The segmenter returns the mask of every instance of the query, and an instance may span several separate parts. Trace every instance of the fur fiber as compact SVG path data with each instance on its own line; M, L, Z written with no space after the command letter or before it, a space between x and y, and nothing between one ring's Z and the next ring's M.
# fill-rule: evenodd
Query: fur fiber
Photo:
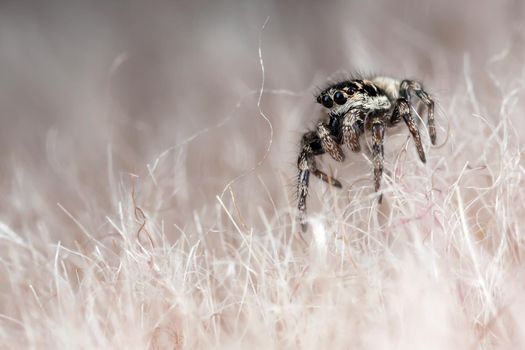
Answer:
M524 164L521 154L525 140L525 20L524 1L409 1L128 1L5 1L0 4L0 149L0 349L525 349ZM339 190L312 178L309 200L310 231L301 236L296 222L294 189L300 137L318 119L322 109L315 101L316 87L347 78L357 70L393 77L422 80L436 102L437 145L431 148L426 128L421 129L428 163L422 165L405 126L386 130L383 204L377 205L371 175L369 134L359 155L346 150L347 161L339 165L324 156L322 167L342 182Z

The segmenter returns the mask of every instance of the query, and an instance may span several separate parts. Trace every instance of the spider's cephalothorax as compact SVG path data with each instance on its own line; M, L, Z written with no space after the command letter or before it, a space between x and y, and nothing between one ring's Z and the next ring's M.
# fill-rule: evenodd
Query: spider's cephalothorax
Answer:
M317 168L315 160L316 156L327 153L337 161L344 161L345 156L340 145L346 145L354 152L360 152L360 136L366 131L371 131L372 141L372 160L374 168L374 178L375 192L379 191L383 169L383 143L385 128L395 125L403 119L407 126L415 142L418 153L422 162L426 162L425 154L417 124L411 113L411 98L413 93L426 105L428 113L428 126L431 143L436 144L436 132L434 118L434 102L419 82L408 80L401 81L386 77L375 77L368 79L355 79L334 84L323 90L317 97L317 102L323 105L328 113L329 121L319 121L315 131L306 132L302 137L300 154L298 160L298 199L299 221L304 232L306 228L306 200L308 192L309 178L311 174L336 187L342 187L340 182ZM383 199L380 193L379 202Z

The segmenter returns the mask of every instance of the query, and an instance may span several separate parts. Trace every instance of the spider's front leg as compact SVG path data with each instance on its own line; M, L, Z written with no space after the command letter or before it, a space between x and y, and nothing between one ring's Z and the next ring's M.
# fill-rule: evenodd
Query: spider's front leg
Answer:
M330 126L324 122L319 122L317 126L317 134L321 142L321 145L324 151L330 155L334 160L341 162L345 160L345 156L340 146L334 138L331 133Z
M400 89L400 96L410 102L411 93L409 92L414 91L421 101L426 105L428 113L428 126L431 143L434 145L436 144L436 132L434 114L434 102L427 92L423 89L422 84L416 81L409 80L405 80L401 82Z
M420 134L416 123L411 113L410 108L409 102L404 98L399 98L396 102L390 121L393 124L403 118L415 142L419 157L424 164L426 160L424 151Z
M307 229L306 216L306 201L308 193L309 181L310 173L327 183L339 188L343 187L340 182L317 168L314 157L325 153L325 150L322 145L322 141L319 137L316 132L307 132L303 137L301 143L301 150L298 159L298 170L299 170L297 183L298 201L298 221L301 225L301 228L304 233Z
M378 192L380 188L383 171L384 157L384 147L383 147L385 128L385 123L381 115L373 118L371 122L372 142L372 160L374 168L374 177L375 191ZM383 202L382 201L382 194L380 194L379 199L379 203Z

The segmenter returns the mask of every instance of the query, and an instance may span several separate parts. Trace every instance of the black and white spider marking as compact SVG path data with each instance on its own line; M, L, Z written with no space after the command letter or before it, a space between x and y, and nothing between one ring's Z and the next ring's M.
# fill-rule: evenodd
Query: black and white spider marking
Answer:
M329 117L328 121L319 121L315 131L306 132L302 137L300 153L298 159L298 219L304 232L307 228L306 219L306 200L308 193L309 178L311 174L336 187L341 188L341 183L317 168L315 157L327 153L337 161L344 162L345 156L340 145L346 145L354 152L360 152L360 136L366 131L371 131L372 141L372 160L374 168L374 176L375 192L379 191L383 169L383 143L385 132L385 128L393 126L404 120L414 140L421 161L425 163L426 159L419 131L415 120L411 113L411 98L413 93L426 105L428 113L428 128L431 142L435 145L436 139L436 132L434 118L434 102L419 82L410 80L402 81L387 77L375 77L368 79L355 79L334 84L323 90L317 97L317 102L325 107ZM383 196L379 194L379 204Z

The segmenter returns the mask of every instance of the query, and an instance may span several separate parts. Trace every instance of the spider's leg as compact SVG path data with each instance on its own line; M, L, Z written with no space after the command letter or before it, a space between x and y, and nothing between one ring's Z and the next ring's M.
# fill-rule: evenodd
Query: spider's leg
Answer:
M410 101L410 91L413 91L425 105L427 108L427 112L428 126L431 143L434 145L436 144L436 131L434 115L434 102L427 92L423 89L422 84L416 81L406 80L401 82L400 91L400 96L404 98L408 101Z
M436 131L434 115L434 103L432 99L428 94L428 93L421 89L422 90L417 90L415 91L418 96L421 100L427 107L428 113L428 124L430 139L432 144L435 145L436 143Z
M343 121L342 131L343 135L343 143L349 146L353 152L358 152L361 150L359 140L359 136L361 135L362 131L359 124L363 125L362 111L353 109L351 110L344 116Z
M301 154L300 154L298 163L299 169L304 168L311 172L312 174L328 184L332 185L335 187L342 188L341 183L336 179L328 175L324 172L317 168L317 165L315 161L315 157L326 153L326 150L323 148L322 141L318 136L316 132L310 132L306 133L303 137L302 142ZM301 161L307 162L301 166Z
M384 150L383 145L385 129L385 124L381 117L374 117L371 122L372 140L372 151L374 170L374 187L376 192L378 192L380 188L383 170L384 158ZM382 194L380 194L379 199L380 204L382 200Z
M420 134L416 123L411 113L410 108L408 101L404 98L399 98L396 102L395 107L393 111L392 119L398 119L403 118L415 142L418 153L421 160L424 164L426 161L426 159L422 143Z
M329 125L323 122L319 122L317 126L317 134L321 142L321 145L324 151L328 153L335 160L340 162L344 161L345 157L344 153L339 145L330 133Z
M297 183L298 199L298 215L297 219L301 226L302 231L305 232L307 228L306 217L306 199L308 194L308 190L310 170L310 160L311 156L307 154L310 153L303 148L299 157L298 164L299 171Z
M297 183L298 201L298 221L301 225L302 231L305 232L307 228L306 217L306 201L308 193L309 179L311 173L327 183L339 188L343 187L340 182L317 168L315 160L315 156L325 153L325 151L322 146L321 140L315 132L308 132L303 136L302 141L300 154L298 160L298 170L299 170Z
M328 175L322 171L316 168L315 168L311 170L312 174L328 184L338 188L342 188L342 184L336 179Z

